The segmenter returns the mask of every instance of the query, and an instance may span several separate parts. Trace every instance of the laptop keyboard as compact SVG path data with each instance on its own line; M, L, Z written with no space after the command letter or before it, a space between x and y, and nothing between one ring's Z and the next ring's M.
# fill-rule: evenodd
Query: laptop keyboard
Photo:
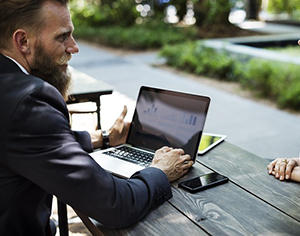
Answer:
M120 147L106 152L104 153L114 157L128 161L145 167L151 164L154 154L145 152L141 150L134 149L126 146L122 146Z

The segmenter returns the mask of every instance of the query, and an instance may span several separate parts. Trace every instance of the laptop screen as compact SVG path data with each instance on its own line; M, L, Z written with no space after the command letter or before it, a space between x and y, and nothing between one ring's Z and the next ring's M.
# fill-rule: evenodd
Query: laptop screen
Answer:
M127 142L133 146L149 150L154 151L164 146L169 146L175 148L181 148L193 158L197 157L196 156L206 117L210 101L209 97L179 92L146 87L141 87L138 97L136 107L128 137Z

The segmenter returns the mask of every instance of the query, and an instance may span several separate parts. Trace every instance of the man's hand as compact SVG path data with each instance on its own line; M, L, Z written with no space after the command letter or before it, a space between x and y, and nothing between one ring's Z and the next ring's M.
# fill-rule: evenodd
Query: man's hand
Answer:
M113 126L110 128L108 132L109 132L110 146L116 146L122 144L126 142L127 136L129 131L130 123L126 122L124 122L124 119L127 113L127 106L124 106L124 108L121 114L115 122Z
M127 113L127 106L124 106L124 108L121 114L117 119L114 124L109 130L109 135L110 145L112 146L116 146L125 143L128 133L130 125L130 123L124 122L124 119ZM102 132L101 130L97 130L90 133L91 138L93 146L94 149L103 147L103 143Z
M160 149L158 149L155 153L155 155L151 165L149 166L154 167L161 169L167 176L170 182L174 181L178 179L186 173L187 173L190 167L194 164L192 160L191 159L190 155L183 153L185 152L181 149L175 149L168 147L164 147Z
M300 176L299 167L297 167L299 164L299 158L278 158L270 163L267 167L269 174L270 174L274 175L277 179L282 180L289 179L300 182Z

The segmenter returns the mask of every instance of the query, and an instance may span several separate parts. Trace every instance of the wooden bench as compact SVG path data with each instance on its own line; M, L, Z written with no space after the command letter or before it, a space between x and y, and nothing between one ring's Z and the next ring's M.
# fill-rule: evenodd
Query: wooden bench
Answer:
M97 128L99 129L101 128L100 117L100 97L103 95L112 94L113 88L109 85L101 81L96 79L70 67L71 72L73 77L73 91L68 100L67 104L81 103L86 102L92 102L96 104L96 108L84 109L79 109L70 107L69 111L71 115L78 113L87 113L96 111L97 115Z

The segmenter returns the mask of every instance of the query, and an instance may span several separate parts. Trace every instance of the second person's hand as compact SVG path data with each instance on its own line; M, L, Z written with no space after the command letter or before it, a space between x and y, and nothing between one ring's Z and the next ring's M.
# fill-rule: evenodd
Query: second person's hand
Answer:
M273 161L269 164L267 168L269 173L270 174L274 175L276 178L280 180L291 179L292 173L292 172L297 165L298 167L298 164L299 158L277 158L277 159Z

